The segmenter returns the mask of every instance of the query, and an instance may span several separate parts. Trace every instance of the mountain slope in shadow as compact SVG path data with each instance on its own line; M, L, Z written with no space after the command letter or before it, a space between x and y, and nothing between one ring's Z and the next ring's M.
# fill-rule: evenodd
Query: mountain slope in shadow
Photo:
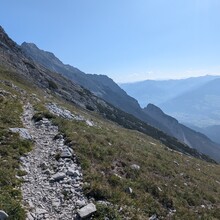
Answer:
M165 114L161 109L156 106L152 104L148 104L148 105L144 110L147 114L162 124L166 127L166 132L170 135L175 137L179 140L194 148L203 153L209 155L213 158L218 161L220 161L220 148L218 144L213 142L203 134L195 131L181 124L174 118L170 116Z

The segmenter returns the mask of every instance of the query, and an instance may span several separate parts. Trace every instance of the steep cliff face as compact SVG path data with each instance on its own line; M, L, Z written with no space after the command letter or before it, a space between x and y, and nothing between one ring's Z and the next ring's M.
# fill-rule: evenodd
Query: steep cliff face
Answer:
M165 132L170 135L175 137L179 140L191 147L196 149L201 152L211 156L211 157L217 159L215 160L220 161L220 146L216 143L212 142L208 137L185 126L180 123L174 118L170 116L165 114L161 109L156 106L152 104L150 104L145 108L144 109L145 113L159 122L164 127L156 127L159 129Z

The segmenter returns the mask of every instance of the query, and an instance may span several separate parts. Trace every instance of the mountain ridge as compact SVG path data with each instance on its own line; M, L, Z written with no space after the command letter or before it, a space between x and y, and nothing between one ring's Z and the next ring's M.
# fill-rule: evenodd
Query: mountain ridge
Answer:
M175 137L179 140L187 144L188 146L193 147L197 149L205 154L209 154L210 155L218 161L220 161L220 148L219 144L215 143L203 134L195 131L178 122L179 121L170 116L165 114L161 109L156 106L152 104L148 104L148 105L144 110L144 111L156 120L160 121L166 128L168 134ZM206 147L207 143L209 146L209 148ZM199 141L197 140L200 139Z
M135 99L127 95L127 93L118 86L113 80L108 77L104 75L88 74L84 73L76 68L69 65L63 64L58 58L54 58L55 55L44 51L39 49L36 45L34 47L32 44L24 43L21 46L22 51L28 56L30 56L36 62L38 62L51 70L55 70L71 80L76 82L96 95L120 109L128 113L133 115L141 120L158 129L159 129L167 134L172 136L178 139L182 142L192 147L209 153L209 151L202 148L208 148L204 144L202 138L196 133L194 133L196 141L194 141L192 137L192 133L186 128L180 128L176 126L177 131L175 132L170 129L165 123L161 123L161 121L157 120L157 117L152 117L152 115L147 113L143 110ZM214 157L220 161L220 152L218 157ZM215 145L210 140L210 146ZM182 135L177 135L179 129L181 134ZM210 155L215 156L212 152ZM187 135L191 136L188 139ZM55 63L52 61L55 59ZM209 140L205 141L209 143ZM49 58L52 56L52 59Z
M188 90L188 91L197 87L204 84L209 81L216 78L219 78L220 76L219 76L205 75L207 76L193 77L182 79L160 80L147 80L131 83L121 83L120 85L128 94L137 99L142 107L146 107L148 103L152 103L155 105L159 106L163 103L172 98L174 98ZM151 96L147 95L151 92Z
M37 62L49 69L59 73L79 84L85 88L89 90L94 94L104 99L118 108L131 114L137 116L142 114L138 102L133 98L127 95L117 84L113 83L113 80L108 77L104 75L91 74L87 74L74 67L62 63L58 58L54 58L55 56L54 54L41 50L36 46L31 45L30 48L28 43L23 43L21 46L22 51L28 56ZM113 99L121 100L120 104ZM115 89L107 89L112 86ZM123 101L126 95L126 102ZM117 96L113 91L117 91ZM54 64L53 60L57 61ZM143 115L141 119L144 119Z
M8 48L12 47L10 51L6 51L0 46L0 54L4 55L0 61L2 65L8 69L15 71L14 74L22 78L23 81L28 80L31 84L36 86L50 93L57 95L65 100L77 105L82 108L90 111L94 111L100 114L104 117L125 127L126 128L133 129L154 137L161 140L164 144L176 150L183 152L187 152L197 157L206 159L207 156L203 154L191 149L183 143L179 143L176 139L167 135L161 131L151 126L129 114L124 112L119 109L115 108L114 106L95 96L88 90L86 90L82 87L74 82L69 80L65 78L60 74L52 72L41 65L37 64L31 59L30 59L24 54L19 46L15 46L19 50L13 51L14 44L9 43ZM3 37L9 38L8 42L13 42L6 33ZM5 73L7 76L8 72Z

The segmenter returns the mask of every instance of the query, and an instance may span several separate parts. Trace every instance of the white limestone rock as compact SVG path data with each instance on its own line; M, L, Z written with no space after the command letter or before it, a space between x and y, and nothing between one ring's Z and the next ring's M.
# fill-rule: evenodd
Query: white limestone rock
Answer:
M89 204L78 210L78 213L81 218L85 218L89 216L93 213L96 212L96 207L93 203L89 203Z
M53 175L52 174L52 179L55 181L59 181L65 178L66 177L65 173L59 172L57 173Z
M132 164L130 167L132 168L130 169L136 170L140 170L140 166L136 164Z
M24 139L32 140L32 136L30 134L27 129L23 128L9 128L10 131L14 133L19 133L20 137Z
M60 157L63 158L71 158L72 156L72 154L69 149L66 148L64 149L63 150L61 153Z
M71 168L68 169L66 174L70 176L76 177L80 176L80 174L78 170L75 170Z

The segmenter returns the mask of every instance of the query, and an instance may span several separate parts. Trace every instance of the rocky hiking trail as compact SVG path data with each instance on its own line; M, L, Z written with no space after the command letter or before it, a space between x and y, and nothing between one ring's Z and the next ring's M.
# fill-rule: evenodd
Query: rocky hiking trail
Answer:
M82 187L83 183L81 167L76 161L76 157L72 149L64 144L64 138L58 131L58 127L53 125L48 119L44 118L36 123L32 120L34 113L33 107L29 103L24 106L23 123L28 134L28 138L31 138L34 143L33 150L21 158L21 169L27 173L24 177L24 182L21 188L23 196L23 203L27 212L27 220L38 220L43 219L54 220L58 219L62 220L79 219L87 217L92 213L96 211L96 206L83 195Z

